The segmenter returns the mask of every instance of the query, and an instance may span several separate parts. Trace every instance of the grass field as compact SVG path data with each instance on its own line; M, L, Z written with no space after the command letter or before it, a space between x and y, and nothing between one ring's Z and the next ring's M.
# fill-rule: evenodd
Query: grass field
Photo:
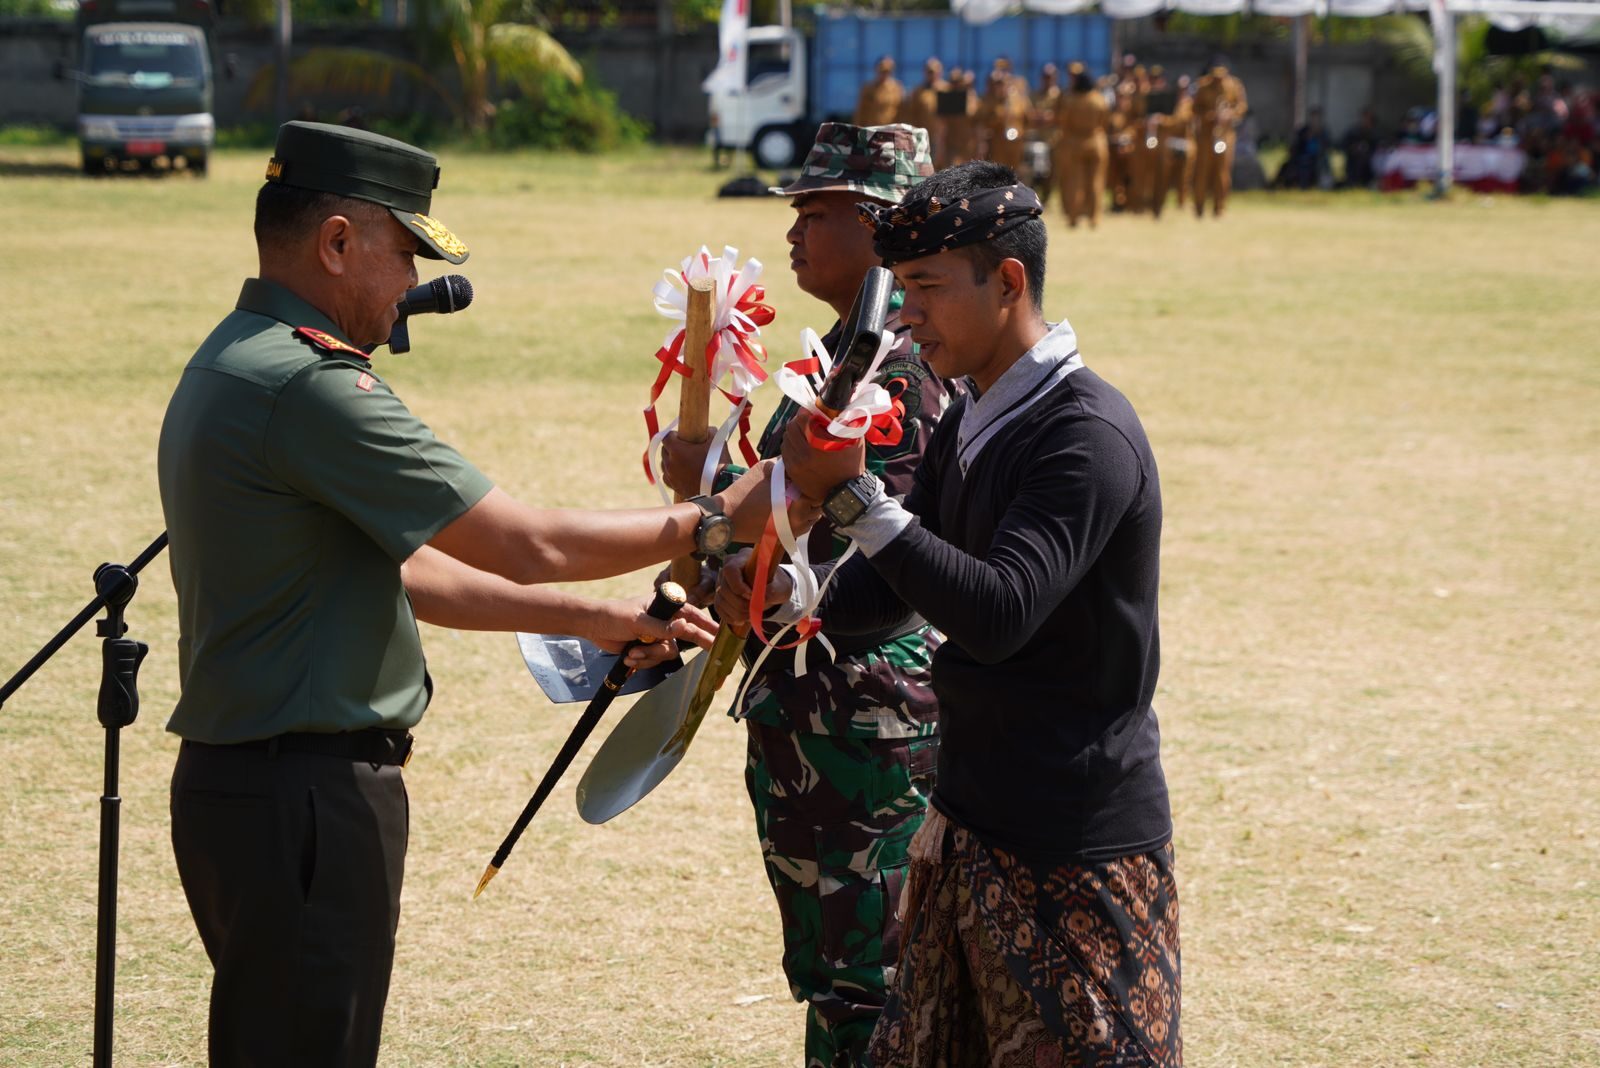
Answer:
M1183 893L1186 1043L1190 1065L1600 1065L1600 744L1596 718L1600 680L1600 341L1594 301L1600 210L1594 203L1265 194L1238 198L1227 220L1109 218L1098 233L1069 233L1053 215L1047 311L1072 318L1088 362L1132 397L1153 440L1165 483L1162 716ZM585 756L485 897L469 899L479 871L565 736L572 712L545 704L505 635L424 633L439 691L408 773L413 831L385 1065L797 1065L802 1011L786 997L777 928L742 790L742 732L714 718L677 775L639 808L601 829L581 824L567 799ZM0 189L11 224L0 357L0 676L8 675L89 598L96 563L129 559L161 529L153 456L164 405L182 365L255 267L248 221L263 154L220 153L209 180L80 180L70 148L0 148ZM447 156L435 211L472 245L477 302L465 316L415 323L413 355L382 360L385 375L424 418L518 497L550 505L649 505L637 460L644 430L638 412L664 326L647 299L659 271L704 242L764 258L778 319L766 336L786 356L801 325L827 326L822 308L793 289L781 239L789 213L776 201L716 201L700 155L655 151L608 158ZM0 1064L82 1065L90 1049L101 735L93 719L99 655L87 631L0 711ZM133 635L149 642L142 719L124 734L117 1052L127 1065L203 1064L208 966L186 910L167 841L166 789L176 743L162 728L176 690L174 601L164 561L151 568L130 613ZM598 587L636 593L644 574Z

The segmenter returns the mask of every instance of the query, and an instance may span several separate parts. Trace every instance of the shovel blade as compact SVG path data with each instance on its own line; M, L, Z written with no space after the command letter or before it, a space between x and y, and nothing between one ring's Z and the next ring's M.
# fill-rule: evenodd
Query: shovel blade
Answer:
M687 745L669 745L681 726L710 656L701 654L640 698L620 721L596 753L578 785L576 794L578 813L587 823L599 825L626 811L661 783L683 758Z

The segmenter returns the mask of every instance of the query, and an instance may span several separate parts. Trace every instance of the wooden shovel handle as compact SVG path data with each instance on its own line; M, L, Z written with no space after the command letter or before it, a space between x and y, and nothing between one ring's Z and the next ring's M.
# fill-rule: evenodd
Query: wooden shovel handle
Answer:
M677 434L680 440L691 443L703 443L710 438L709 415L711 384L706 349L711 340L714 321L714 279L700 279L689 284L686 310L685 335L680 357L691 371L680 386ZM671 579L690 590L699 584L700 562L690 555L672 561ZM687 499L677 494L677 500Z

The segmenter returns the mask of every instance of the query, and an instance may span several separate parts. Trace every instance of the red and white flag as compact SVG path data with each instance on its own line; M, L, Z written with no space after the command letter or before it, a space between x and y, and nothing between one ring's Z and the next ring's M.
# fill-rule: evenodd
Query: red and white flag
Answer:
M745 85L750 0L723 0L719 24L719 63L702 84L703 91L710 93L720 90L740 89Z

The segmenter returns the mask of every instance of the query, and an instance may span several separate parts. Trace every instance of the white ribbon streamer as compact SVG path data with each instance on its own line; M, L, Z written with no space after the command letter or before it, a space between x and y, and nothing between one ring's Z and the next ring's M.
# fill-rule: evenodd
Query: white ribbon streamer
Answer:
M675 430L678 424L677 418L664 427L651 438L646 451L646 458L649 466L652 483L658 491L664 505L670 505L674 503L663 481L660 453L661 444L667 434Z
M895 336L886 330L870 365L847 406L828 422L827 428L829 435L849 441L863 437L869 431L873 417L892 410L892 399L887 390L875 382L876 375L895 343ZM781 391L812 415L819 418L827 418L817 405L819 395L817 387L811 376L795 371L786 363L777 370L775 378ZM801 334L802 361L808 355L818 360L824 381L834 364L815 331L806 327Z
M750 400L746 397L741 399L731 407L730 414L719 427L710 440L699 480L699 495L708 496L713 493L716 474L728 441L738 426L741 418L750 406Z
M789 554L793 569L795 587L804 606L799 619L785 624L769 639L741 683L733 704L736 711L742 709L747 689L774 648L782 644L782 639L804 621L814 618L817 609L838 570L858 549L854 541L839 558L826 579L819 584L810 566L808 543L794 534L787 515L788 489L781 458L774 462L771 485L771 506L774 525L780 543ZM794 675L802 678L808 671L806 651L810 643L809 638L795 646ZM814 636L826 653L825 663L832 663L837 657L835 646L819 629ZM752 591L753 596L762 596L765 591Z

